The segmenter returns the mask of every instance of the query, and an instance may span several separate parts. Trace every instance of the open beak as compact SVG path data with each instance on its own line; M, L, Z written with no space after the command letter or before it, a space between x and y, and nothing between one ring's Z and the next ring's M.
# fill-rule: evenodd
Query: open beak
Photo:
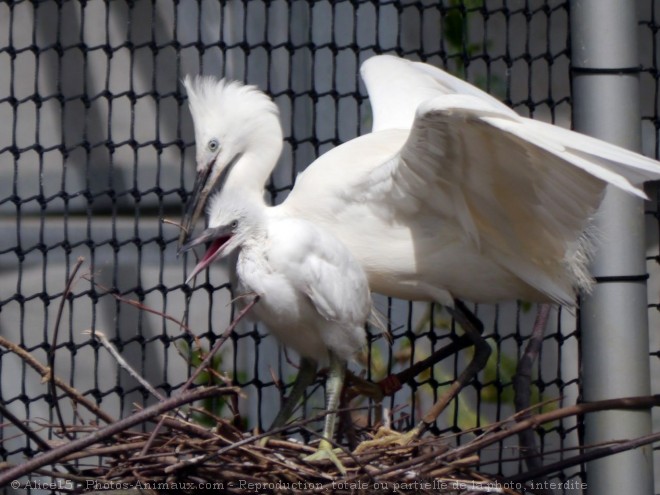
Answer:
M189 250L193 247L208 242L212 243L202 258L196 265L187 279L185 283L189 284L199 273L205 269L222 254L227 243L232 238L232 232L226 227L220 227L216 228L210 228L206 230L179 249L179 254Z
M181 224L181 231L178 243L180 247L184 245L192 232L197 221L201 215L209 197L216 187L221 187L233 166L240 160L242 153L238 153L223 167L218 166L214 160L210 161L203 169L198 172L193 186L193 190L189 198Z

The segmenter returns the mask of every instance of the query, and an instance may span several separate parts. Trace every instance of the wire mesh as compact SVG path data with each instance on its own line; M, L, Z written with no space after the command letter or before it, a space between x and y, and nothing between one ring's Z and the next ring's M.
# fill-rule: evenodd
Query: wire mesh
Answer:
M93 338L82 333L86 329L104 333L137 371L160 391L169 395L186 380L193 337L176 322L183 321L208 349L231 321L231 292L225 267L215 266L193 286L183 284L192 260L176 256L177 229L161 220L179 220L195 173L192 125L181 80L185 74L214 74L255 84L272 96L280 109L285 138L283 156L267 187L274 204L284 200L298 173L322 153L371 129L370 107L357 71L361 62L375 53L392 53L441 66L496 95L523 115L570 126L570 66L567 1L445 0L440 2L348 1L158 1L16 2L0 4L0 118L6 130L0 134L0 220L4 234L0 240L0 335L22 346L45 364L54 351L56 373L116 418L154 400ZM484 323L494 356L478 381L467 388L437 422L436 433L460 432L508 417L513 410L511 377L531 330L534 308L522 302L472 308ZM244 324L215 365L246 392L237 409L247 428L268 426L283 392L282 384L292 382L295 358L281 350L261 325ZM391 348L376 340L368 353L367 375L377 380L429 355L457 335L450 318L439 306L376 298L395 338ZM536 399L561 398L554 406L574 403L579 393L578 333L574 316L562 311L553 313L534 380ZM61 396L51 397L38 375L4 348L0 352L0 399L5 408L28 421L56 423L53 405L59 403L68 424L92 420L72 409ZM397 427L410 428L466 362L467 351L418 377L387 401ZM640 25L645 101L649 101L643 124L646 152L658 156L658 102L656 2L639 2L644 20ZM568 419L537 432L546 460L557 460L578 442L578 424ZM484 466L496 473L509 474L520 469L515 443L505 443L483 457ZM2 460L15 462L35 451L33 443L9 428L0 431ZM323 405L323 395L310 392L303 415ZM85 259L70 291L64 288L80 256ZM657 240L649 242L649 263L658 264ZM578 469L561 473L560 480L579 479L583 473ZM228 403L211 405L218 414L230 414ZM657 231L657 214L648 214Z
M660 87L658 73L658 42L658 26L660 11L660 4L654 2L638 2L639 20L639 39L641 68L640 85L642 93L642 144L644 153L648 156L660 158L660 143L658 131L660 127L659 106ZM660 324L660 287L658 277L660 265L660 218L659 213L660 198L657 183L646 187L651 199L646 205L646 226L647 264L650 275L648 286L651 360L651 385L653 393L660 389L658 379L660 368L660 342L657 330ZM657 480L659 451L655 446L654 451L656 479L655 492L660 493ZM660 421L657 411L653 411L653 431L657 431Z

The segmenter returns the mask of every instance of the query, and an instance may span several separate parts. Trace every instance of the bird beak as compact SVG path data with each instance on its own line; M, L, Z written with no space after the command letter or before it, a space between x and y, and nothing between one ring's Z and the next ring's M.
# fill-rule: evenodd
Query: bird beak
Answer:
M230 228L224 226L207 229L198 236L180 248L178 254L189 250L195 246L208 242L212 243L202 258L196 265L187 279L185 283L188 284L202 271L206 268L216 259L222 254L226 245L233 235Z
M197 221L201 215L205 205L210 195L217 186L223 184L226 177L229 172L234 165L241 157L243 153L238 153L224 165L217 163L215 159L206 164L204 168L198 171L193 188L193 190L189 198L181 224L181 232L179 238L178 245L182 248L192 232Z
M179 253L188 249L193 246L186 248L189 244L184 245L190 234L194 229L195 224L201 214L210 193L214 185L214 181L208 181L214 166L213 160L205 166L202 170L198 171L193 187L193 190L188 200L181 224L181 230L178 243L180 248Z

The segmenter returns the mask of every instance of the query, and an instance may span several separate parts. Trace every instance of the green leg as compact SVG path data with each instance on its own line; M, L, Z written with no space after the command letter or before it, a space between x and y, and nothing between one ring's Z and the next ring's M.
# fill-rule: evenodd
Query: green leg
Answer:
M270 428L271 429L280 427L284 425L292 415L295 408L302 397L307 387L313 383L316 377L317 369L317 362L305 358L301 358L300 365L300 369L288 398L284 402L282 407Z
M329 373L326 385L327 389L327 398L326 409L328 412L325 419L323 434L324 438L329 439L333 439L337 415L336 411L338 408L346 372L346 363L330 352L329 354L330 362L330 366Z
M323 437L316 452L303 458L307 461L331 460L337 467L342 474L346 474L346 469L339 460L333 448L331 441L333 439L337 415L336 411L339 405L341 393L346 371L346 363L330 352L329 354L330 362L329 375L326 383L327 397L325 424L324 423Z

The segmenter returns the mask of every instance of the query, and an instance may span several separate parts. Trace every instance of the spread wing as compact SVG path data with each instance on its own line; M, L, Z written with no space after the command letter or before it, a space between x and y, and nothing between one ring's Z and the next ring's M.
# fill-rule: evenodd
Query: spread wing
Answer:
M524 118L469 94L455 94L431 98L419 106L410 134L399 155L371 172L372 183L379 183L381 194L374 201L409 218L434 216L454 223L481 253L561 304L572 304L572 285L589 286L590 279L585 267L589 253L584 233L591 217L599 205L606 185L611 184L629 193L645 198L644 192L634 185L660 177L660 165L656 161L599 140L552 125Z
M373 132L386 129L410 129L413 124L417 109L421 103L432 98L443 95L460 94L470 95L505 113L516 114L511 109L492 96L469 83L429 64L407 60L390 55L380 55L369 58L361 65L360 72L368 93L373 115Z

